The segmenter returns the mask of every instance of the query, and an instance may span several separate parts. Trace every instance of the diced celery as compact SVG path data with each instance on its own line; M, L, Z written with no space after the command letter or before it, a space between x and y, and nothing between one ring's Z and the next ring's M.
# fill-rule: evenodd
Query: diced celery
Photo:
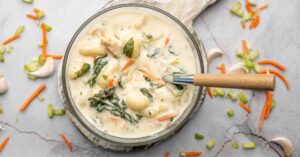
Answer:
M227 94L227 95L232 101L236 101L237 100L237 96L236 95L233 91L234 90L230 90Z
M53 29L52 28L51 26L46 24L46 31L49 32Z
M237 143L232 143L231 147L232 145L232 148L237 149L239 148L239 144Z
M256 147L256 143L251 141L249 142L243 143L242 146L244 149L255 149Z
M56 115L64 115L65 114L65 110L63 109L55 109L53 111L55 116Z
M196 137L194 138L200 140L204 139L204 135L199 133L195 133L194 137Z
M216 143L216 140L212 139L208 140L208 141L206 145L207 148L210 149L214 147Z
M0 55L1 55L5 54L6 50L6 47L2 45L0 45Z
M242 19L241 20L242 23L244 23L250 20L251 20L251 18L255 15L252 13L247 13L249 14L244 14Z
M256 60L260 53L260 51L259 50L255 50L254 54L249 57L248 59L251 61L252 61Z
M35 0L23 0L23 2L32 4L34 1Z
M237 2L231 7L230 12L233 13L235 15L239 16L243 16L244 14L245 13L241 10L242 4L241 2Z
M246 58L245 57L245 56L242 51L238 50L236 50L236 56L242 59Z
M48 104L47 110L48 114L48 116L49 118L53 118L54 116L54 112L52 104Z
M239 100L245 104L249 103L248 102L248 100L245 94L243 93L245 92L240 91L240 93L239 91L237 95L239 99Z
M46 14L42 11L38 11L40 12L36 13L37 18L40 19L44 17L45 15Z
M20 25L20 27L19 25L15 32L15 35L19 35L25 30L25 26L24 25Z
M221 88L215 88L213 91L213 95L216 96L224 97L225 95L225 90Z
M230 117L232 117L234 115L235 111L232 109L228 109L227 111L227 115Z
M29 64L26 64L24 67L24 69L28 72L33 72L39 69L40 64L37 62L33 62Z
M244 65L244 67L248 70L254 69L254 63L248 59L244 59L243 61Z

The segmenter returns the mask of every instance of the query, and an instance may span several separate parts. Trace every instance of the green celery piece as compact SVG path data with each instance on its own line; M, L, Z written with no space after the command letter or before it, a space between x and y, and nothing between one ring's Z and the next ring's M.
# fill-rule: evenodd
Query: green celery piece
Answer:
M216 143L216 140L212 139L208 140L208 141L206 145L207 148L210 149L214 147Z
M248 70L254 69L254 63L248 59L244 59L243 61L244 65L244 67Z
M48 114L48 116L49 118L53 118L54 116L54 112L52 104L48 104L47 110Z
M19 25L15 32L15 35L19 35L25 30L25 26L24 25L20 25L20 27Z
M235 111L232 109L228 109L227 111L227 115L230 117L232 117L234 115Z
M244 92L240 91L240 93L239 91L237 95L239 99L239 100L243 102L244 104L248 104L248 100Z
M235 15L239 16L243 16L244 14L245 13L241 10L242 4L241 2L237 2L231 7L230 12L233 13Z
M46 24L46 31L49 32L53 29L52 28L51 26Z
M1 55L5 54L6 50L6 47L2 45L0 45L0 55Z
M250 142L246 142L242 144L242 147L245 149L255 149L256 147L256 143L251 141Z
M44 63L44 61L42 55L39 55L38 57L38 61L37 61L39 65L43 65Z
M27 74L27 77L32 80L36 80L37 78L37 77L31 74Z
M236 95L233 91L234 90L230 90L227 94L227 95L232 101L236 101L237 100L237 96Z
M64 115L65 114L65 110L63 109L54 109L53 111L54 115Z
M230 10L232 14L233 13L235 15L242 17L244 16L244 11L242 10Z
M251 18L255 15L252 13L247 13L249 14L244 14L242 19L241 20L242 23L244 23L250 20L251 20Z
M204 139L204 135L199 133L195 133L194 137L196 137L194 138L200 140Z
M260 65L256 63L254 63L254 68L255 72L258 72L260 69Z
M249 57L248 59L251 61L253 61L257 59L260 53L260 51L259 50L255 50L254 54Z
M37 70L38 70L38 69L40 65L38 62L33 62L29 64L26 64L24 67L24 69L28 72L33 72Z
M242 51L238 50L236 50L236 56L242 59L246 58L245 57L245 56Z
M44 17L45 15L46 14L42 11L38 11L40 12L36 13L37 18L40 19Z
M4 55L2 54L0 54L0 62L4 62L5 60Z
M213 95L216 96L224 97L225 95L225 90L221 88L215 88L213 91Z
M23 0L23 2L31 4L35 1L33 0Z
M232 143L231 147L232 145L232 148L237 149L239 148L239 144L237 143Z

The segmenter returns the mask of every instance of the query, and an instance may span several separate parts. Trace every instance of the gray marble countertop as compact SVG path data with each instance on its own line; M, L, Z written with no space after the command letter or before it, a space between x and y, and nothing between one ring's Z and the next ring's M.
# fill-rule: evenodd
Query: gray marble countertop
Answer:
M165 151L169 151L171 156L178 156L179 150L202 150L205 156L211 157L216 156L225 157L250 157L279 156L280 152L276 152L265 141L277 136L284 136L292 140L294 148L294 157L300 157L300 109L299 104L300 100L299 93L300 85L299 81L300 75L298 63L300 59L300 11L300 0L270 1L270 7L261 14L261 24L255 30L244 30L240 27L238 18L229 13L228 8L237 0L221 0L202 13L194 22L195 30L203 40L206 50L215 47L220 47L227 55L214 61L210 67L210 72L217 73L215 67L224 61L228 67L236 61L235 50L241 47L241 40L246 38L253 47L261 50L260 58L272 58L278 60L289 68L284 73L291 85L291 90L287 91L283 83L278 78L275 96L278 104L272 111L269 119L265 121L263 129L258 131L258 119L265 97L264 92L257 92L245 91L251 100L249 104L254 111L249 115L236 104L226 99L215 98L215 99L206 98L202 107L198 112L180 132L168 140L147 150L125 153L104 150L95 146L81 135L66 116L58 116L52 119L48 119L46 107L48 103L53 103L55 107L62 107L57 90L57 73L49 78L32 81L27 78L22 66L30 61L33 56L37 56L41 51L37 46L41 39L41 31L32 20L27 19L25 15L33 10L34 5L47 13L44 21L54 27L49 35L49 44L48 51L63 54L70 39L79 26L88 18L99 10L108 1L96 0L66 0L36 1L33 5L23 4L21 0L9 1L0 0L0 40L10 36L18 25L24 24L26 29L21 38L13 43L15 48L14 53L6 55L6 61L0 64L0 70L6 74L10 88L6 94L0 96L0 101L4 108L4 113L0 115L0 124L6 129L0 132L0 141L6 136L12 137L4 151L0 153L2 157L65 156L72 156L77 157L81 156L122 157L128 156L133 157L161 157ZM46 98L45 102L34 100L25 112L19 112L18 108L29 95L42 82L47 82L47 89L42 93ZM251 140L257 142L256 150L231 149L231 141L243 142ZM74 144L74 151L70 153L58 134L64 132ZM207 150L205 146L206 142L210 138L217 139L217 144L213 149ZM196 141L193 136L196 131L205 134L205 139L201 141ZM227 117L226 112L227 108L235 108L236 114L231 118ZM56 59L56 72L60 61ZM260 3L266 2L264 0L256 0Z

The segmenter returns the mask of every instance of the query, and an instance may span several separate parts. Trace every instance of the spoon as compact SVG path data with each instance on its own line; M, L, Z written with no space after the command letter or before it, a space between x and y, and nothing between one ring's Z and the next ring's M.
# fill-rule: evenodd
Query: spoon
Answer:
M227 88L251 89L256 90L271 90L273 91L275 87L275 79L274 75L270 74L199 74L187 75L183 75L179 74L181 75L167 75L163 76L163 80L167 82L170 82L176 84L192 84L198 86L220 87Z

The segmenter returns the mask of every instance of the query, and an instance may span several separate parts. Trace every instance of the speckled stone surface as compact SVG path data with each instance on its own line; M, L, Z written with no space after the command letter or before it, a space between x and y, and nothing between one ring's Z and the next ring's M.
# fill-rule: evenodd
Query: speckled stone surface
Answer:
M241 48L241 39L247 39L252 46L262 51L261 58L274 58L289 67L285 74L291 85L291 90L287 91L283 83L278 79L275 95L277 103L271 114L269 119L265 122L263 130L258 131L258 118L265 98L264 93L245 91L251 100L249 104L253 110L252 114L247 114L237 104L225 99L213 99L206 98L202 107L195 116L179 133L160 145L141 151L125 153L109 151L96 147L81 135L66 116L56 117L52 119L47 118L46 103L53 103L55 107L62 107L57 90L57 74L45 79L34 81L28 80L22 66L29 62L32 57L37 55L42 51L36 46L41 40L41 31L34 22L26 18L25 14L31 12L35 5L46 12L45 22L55 27L49 35L49 52L63 54L69 41L76 30L86 19L98 11L108 1L94 0L65 0L37 1L32 5L25 4L20 1L8 1L0 0L0 41L14 33L16 27L22 23L27 27L21 38L13 43L15 49L13 53L6 55L6 63L0 63L0 71L5 73L8 79L9 91L4 95L0 95L0 100L4 108L4 113L0 115L0 124L6 129L0 132L0 141L6 136L12 137L1 156L9 157L56 156L71 156L78 157L82 156L119 157L160 157L166 150L170 151L170 156L177 156L179 150L202 150L206 156L211 157L217 156L224 157L230 156L252 157L279 156L280 152L276 152L265 141L277 136L284 136L290 138L294 146L294 157L300 157L300 125L299 120L300 114L299 99L300 77L299 67L300 51L300 13L298 9L300 5L300 1L296 0L276 1L270 1L270 7L261 13L261 23L256 30L244 30L240 27L238 18L228 13L228 9L236 0L221 0L209 8L194 21L194 26L196 31L202 39L207 50L217 46L224 50L226 55L214 61L210 67L210 72L217 73L215 67L222 62L229 66L237 61L234 52L237 48ZM46 82L48 86L43 93L47 100L42 103L37 100L33 101L25 112L19 112L18 108L29 95L42 82ZM258 145L256 150L231 149L232 140L240 143L251 140L256 141ZM61 132L65 133L74 144L74 152L69 152L59 136ZM206 141L211 138L217 139L217 144L213 149L207 150L205 146ZM201 141L194 140L193 135L196 131L205 134L205 139ZM227 108L235 108L236 114L231 119L226 116ZM266 1L258 0L259 4ZM60 61L56 61L57 68Z

